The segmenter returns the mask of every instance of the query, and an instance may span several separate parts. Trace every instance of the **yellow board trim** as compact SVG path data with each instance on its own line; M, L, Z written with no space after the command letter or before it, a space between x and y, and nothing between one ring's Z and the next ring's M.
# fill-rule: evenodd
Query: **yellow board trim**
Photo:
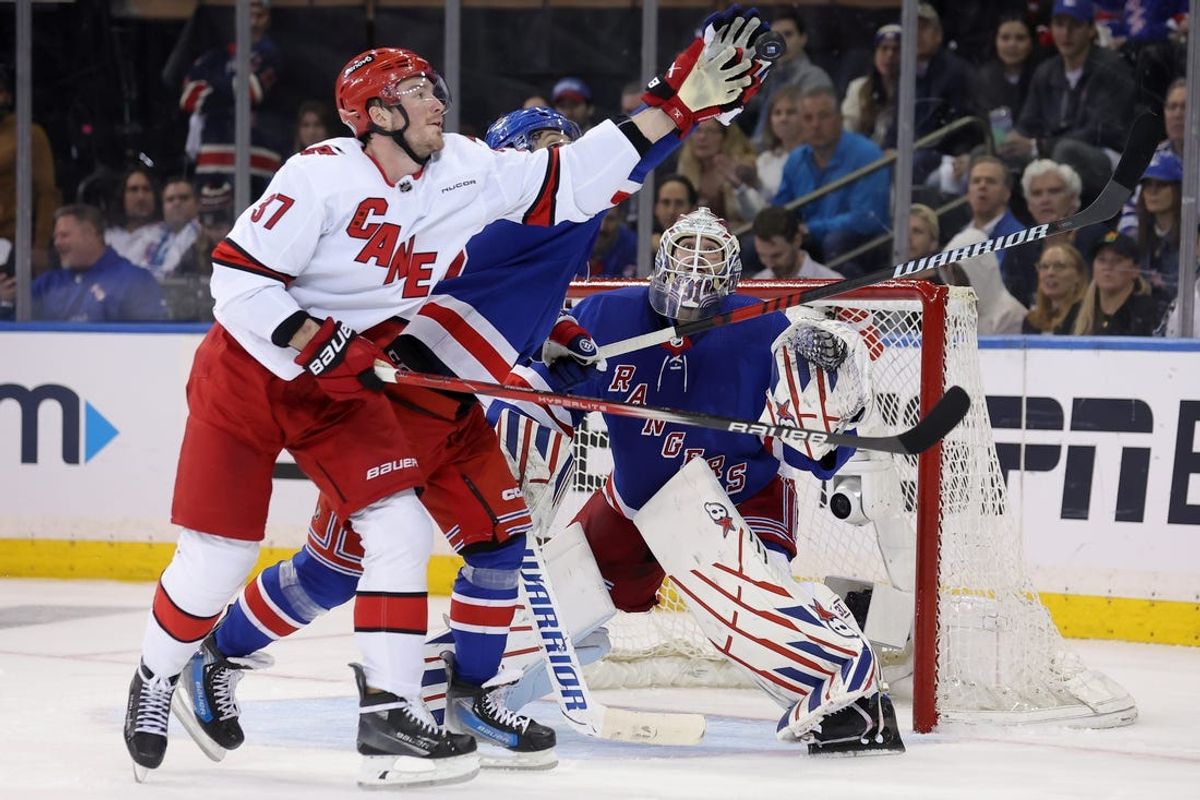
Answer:
M138 581L155 581L169 561L174 551L174 544L118 541L17 539L0 539L0 578L36 578ZM1163 644L1200 646L1200 603L1135 598L1042 593L1040 597L1063 635L1071 638L1104 639ZM431 558L429 570L429 592L436 595L449 595L462 559L456 556L436 555ZM263 548L254 572L293 555L295 548Z
M37 578L111 580L142 582L156 581L174 553L175 543L80 540L0 539L0 578ZM434 555L429 562L429 592L436 595L450 595L455 575L463 562L458 556ZM252 574L281 560L289 559L297 548L263 547Z

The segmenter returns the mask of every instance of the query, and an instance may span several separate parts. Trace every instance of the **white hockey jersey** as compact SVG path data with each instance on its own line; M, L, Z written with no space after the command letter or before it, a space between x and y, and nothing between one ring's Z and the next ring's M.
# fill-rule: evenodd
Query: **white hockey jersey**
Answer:
M467 241L489 223L501 218L536 225L584 221L610 206L629 185L628 176L640 157L635 145L609 120L570 145L531 153L510 150L494 151L469 137L447 134L445 146L418 174L392 184L355 138L333 138L292 157L277 173L261 199L243 212L228 237L213 250L214 269L211 284L215 317L250 354L279 377L289 380L301 373L293 350L273 344L270 336L279 325L301 309L319 319L334 317L359 332L392 317L411 318L439 281L463 269Z

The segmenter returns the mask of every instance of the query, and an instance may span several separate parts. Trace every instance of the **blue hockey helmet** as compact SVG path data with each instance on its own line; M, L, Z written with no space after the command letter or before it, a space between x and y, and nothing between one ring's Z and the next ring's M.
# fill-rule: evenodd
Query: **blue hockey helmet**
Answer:
M573 141L581 135L578 125L553 109L542 107L531 107L513 111L501 116L491 124L485 135L485 142L492 149L511 147L525 151L532 151L534 147L533 134L545 130L559 131Z

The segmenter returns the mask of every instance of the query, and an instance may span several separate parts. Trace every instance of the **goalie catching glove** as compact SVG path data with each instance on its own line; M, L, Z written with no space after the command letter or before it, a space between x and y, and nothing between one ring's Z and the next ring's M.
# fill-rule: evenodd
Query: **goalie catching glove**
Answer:
M761 85L771 62L753 59L753 43L763 31L757 10L744 11L737 5L723 12L712 15L705 20L702 32L685 51L679 54L665 72L651 80L641 98L649 106L660 108L672 118L681 135L686 135L696 124L717 116L727 125Z
M373 372L376 360L391 365L387 355L371 341L357 334L345 324L327 317L318 331L294 360L299 365L316 378L318 386L331 398L337 400L354 400L367 391L382 391L385 383Z
M773 357L772 388L768 395L762 419L773 424L783 424L841 434L869 414L872 396L869 371L870 357L862 337L847 324L827 319L820 312L812 311L792 324L772 344ZM793 443L785 440L786 445L795 448L807 458L818 461L836 448L830 445L806 441Z

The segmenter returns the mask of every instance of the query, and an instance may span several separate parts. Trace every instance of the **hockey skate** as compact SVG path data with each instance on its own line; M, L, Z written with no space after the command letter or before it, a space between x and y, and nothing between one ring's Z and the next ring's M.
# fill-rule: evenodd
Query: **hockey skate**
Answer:
M369 690L363 668L358 664L349 664L354 672L359 695L360 711L357 741L358 752L364 756L357 783L363 788L413 787L452 784L466 781L478 774L480 763L474 737L446 732L438 726L423 703L399 697L389 692Z
M862 698L827 716L812 730L808 747L810 755L827 755L848 756L873 755L905 752L892 702L887 694L878 692L871 696Z
M227 752L240 746L245 739L239 720L240 710L235 697L236 686L247 670L273 666L273 658L265 653L254 653L244 657L227 658L217 649L215 631L205 639L182 673L180 691L176 693L172 702L172 710L178 720L207 757L214 761L221 761Z
M466 683L456 678L454 653L445 652L448 689L445 720L448 730L472 735L479 742L482 767L519 770L550 769L557 764L555 730L509 709L505 702L509 689L521 679L521 672L514 670L503 671L481 686Z
M167 744L167 729L172 697L176 687L177 677L166 678L153 675L141 662L130 684L124 728L125 743L134 763L133 768L135 780L140 783L144 781L148 771L159 767L163 761Z

